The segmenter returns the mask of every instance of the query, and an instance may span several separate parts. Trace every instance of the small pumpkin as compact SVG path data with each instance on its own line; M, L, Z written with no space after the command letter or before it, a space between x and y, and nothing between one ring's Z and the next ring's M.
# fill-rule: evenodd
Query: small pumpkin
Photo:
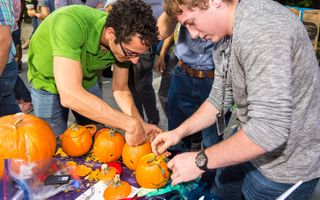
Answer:
M140 159L136 169L136 174L135 174L137 182L141 187L152 189L156 189L160 188L164 186L168 183L170 176L170 172L167 166L168 161L165 155L156 156L152 153L151 153L144 156Z
M16 114L4 116L0 118L0 153L1 157L0 161L1 165L3 165L3 158L10 158L23 159L26 163L31 162L43 160L48 160L53 157L54 153L56 149L56 139L53 132L51 128L47 122L31 114L18 113ZM1 171L4 169L0 165ZM3 176L1 172L0 177Z
M105 190L103 196L105 200L116 200L128 197L130 194L132 190L132 189L129 183L120 180L120 176L118 175L116 175L112 181L112 182Z
M95 141L93 147L93 154L96 159L101 162L112 162L118 160L121 156L123 147L125 143L125 139L124 139L123 135L118 132L114 131L116 129L104 128L97 132L97 133L95 137Z
M149 143L148 141L138 146L130 146L126 143L123 148L122 153L122 158L123 162L128 168L132 170L136 170L137 165L141 157L152 152L150 141Z
M106 164L102 164L101 169L101 170L98 175L98 179L99 179L105 182L109 182L110 181L115 177L116 173L116 169L112 167L110 167Z
M96 129L97 129L95 125L91 124L84 126L79 125L75 123L68 127L67 130L60 137L61 141L62 149L66 154L72 157L78 157L83 155L87 153L90 149L92 145L92 137L96 131Z

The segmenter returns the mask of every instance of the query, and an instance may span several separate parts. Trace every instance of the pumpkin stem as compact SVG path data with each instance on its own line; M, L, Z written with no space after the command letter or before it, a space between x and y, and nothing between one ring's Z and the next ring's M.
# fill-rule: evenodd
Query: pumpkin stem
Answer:
M17 127L17 126L23 119L24 113L20 112L21 113L16 113L13 118L12 122L13 126Z
M106 164L102 164L101 169L102 169L104 174L106 174L108 172L109 168L110 167Z
M112 182L113 187L115 187L115 188L119 186L120 186L121 183L120 176L119 174L116 174L113 179Z
M77 131L79 128L78 124L76 123L74 123L70 125L70 129L73 131Z
M110 135L113 137L114 136L116 131L114 130L116 129L112 128L110 130Z

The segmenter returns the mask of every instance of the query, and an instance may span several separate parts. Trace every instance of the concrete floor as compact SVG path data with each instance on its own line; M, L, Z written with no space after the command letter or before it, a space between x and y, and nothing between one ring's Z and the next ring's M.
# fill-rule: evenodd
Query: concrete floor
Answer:
M111 88L111 78L104 78L102 79L103 85L103 99L110 105L116 108L118 108L118 107L112 95ZM157 101L157 107L159 111L160 115L160 120L159 127L164 130L167 130L167 119L162 109L157 95L156 94ZM30 86L27 81L26 75L27 69L27 63L26 65L27 57L27 50L23 50L23 68L22 73L20 73L21 78L25 81L27 87L31 87ZM161 79L161 75L158 73L154 71L154 74L153 85L156 93L157 94L160 84ZM23 29L22 40L23 42L30 36L31 30L30 24L23 24ZM317 186L315 191L311 199L312 200L320 200L320 182ZM69 121L70 123L74 121L74 118L71 113L69 116Z

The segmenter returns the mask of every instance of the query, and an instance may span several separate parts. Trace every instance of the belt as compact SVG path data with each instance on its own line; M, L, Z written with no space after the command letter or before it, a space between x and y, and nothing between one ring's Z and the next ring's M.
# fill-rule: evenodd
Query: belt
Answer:
M196 70L191 67L187 65L181 60L178 61L178 66L183 70L188 73L191 77L193 77L201 79L207 78L212 79L214 78L214 74L215 75L213 70Z

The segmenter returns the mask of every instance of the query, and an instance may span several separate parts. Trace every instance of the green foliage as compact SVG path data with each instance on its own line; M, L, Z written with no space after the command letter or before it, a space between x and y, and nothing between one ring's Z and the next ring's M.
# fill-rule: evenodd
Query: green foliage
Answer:
M314 8L315 4L315 2L318 0L280 0L277 2L283 3L281 4L288 5L297 7L310 8Z

